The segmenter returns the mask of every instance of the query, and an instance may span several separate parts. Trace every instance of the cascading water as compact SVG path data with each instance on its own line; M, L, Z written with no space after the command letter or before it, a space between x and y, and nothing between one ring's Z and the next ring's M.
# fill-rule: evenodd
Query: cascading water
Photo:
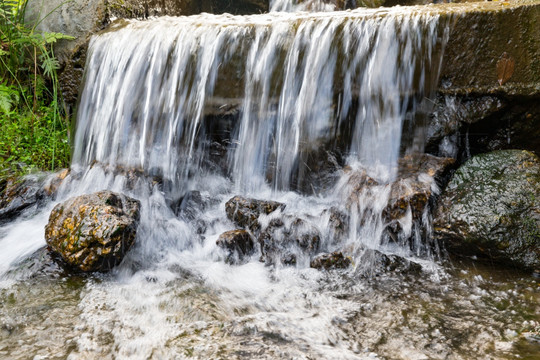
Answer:
M393 358L442 358L439 350L449 351L445 335L437 334L439 323L431 322L429 343L421 334L409 333L392 319L411 313L411 324L430 310L423 307L430 300L446 310L446 299L435 296L439 286L454 289L455 296L466 300L469 291L437 270L431 259L415 259L428 270L418 296L410 294L409 283L382 274L377 291L358 279L370 272L362 256L366 247L413 257L410 247L384 243L384 210L397 172L401 138L405 122L415 123L414 116L436 84L447 28L437 14L412 8L323 13L274 13L256 16L207 15L125 22L91 40L78 113L72 172L60 187L57 200L105 189L125 193L142 201L141 218L136 243L113 273L84 279L61 278L59 287L40 280L40 256L29 256L45 244L42 233L52 204L25 214L19 220L0 229L0 247L11 247L1 255L1 296L20 305L0 309L0 317L10 335L0 339L0 352L13 359L28 355L71 358L308 358L351 359L378 358L377 351ZM237 194L280 201L287 207L259 219L263 227L279 219L286 227L299 222L320 234L319 251L343 250L353 261L353 271L319 272L309 268L311 254L288 248L296 257L296 266L282 266L279 260L291 254L278 253L272 267L258 262L258 252L243 265L227 265L223 251L215 245L220 234L235 227L224 215L224 202ZM334 209L351 220L347 231L338 236L332 225ZM323 156L322 181L311 183L312 161L323 151L332 155ZM407 237L413 232L410 208L400 225ZM474 278L469 287L481 294L482 278ZM272 10L299 10L276 0ZM375 184L357 192L354 179ZM458 333L463 329L451 318L447 323ZM406 340L387 339L389 329ZM480 325L478 331L490 331L490 323ZM13 347L11 333L17 333L18 345ZM462 303L454 308L475 313ZM58 337L49 337L51 322ZM19 331L21 319L31 324ZM188 202L196 190L198 201ZM21 237L30 228L35 235ZM470 340L473 349L479 340Z
M117 31L94 38L91 44L86 80L78 117L74 162L84 167L94 162L156 171L166 179L185 185L188 168L201 166L193 161L204 157L205 134L201 125L208 103L228 94L214 94L215 87L237 84L216 84L222 73L231 81L231 72L240 77L243 88L239 124L233 128L230 140L231 177L241 191L257 192L269 177L273 190L289 190L293 181L303 169L306 154L329 143L336 137L344 137L344 151L350 154L349 163L359 162L372 171L371 175L385 182L394 180L403 122L408 111L415 104L408 101L411 96L423 96L436 81L440 56L432 61L434 50L443 43L444 29L439 29L436 15L402 14L385 11L290 16L286 14L262 17L231 18L227 17L163 18L150 23L134 22ZM238 53L245 55L245 64L238 61Z

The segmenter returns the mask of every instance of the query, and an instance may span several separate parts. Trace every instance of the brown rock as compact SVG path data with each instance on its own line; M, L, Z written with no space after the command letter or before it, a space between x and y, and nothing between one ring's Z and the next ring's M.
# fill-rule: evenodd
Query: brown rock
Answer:
M51 251L59 256L70 266L86 272L93 271L105 271L118 264L134 242L140 214L140 204L137 200L109 191L102 191L93 194L76 197L57 205L52 211L47 225L45 229L45 237Z
M258 218L262 213L267 215L276 210L285 208L284 204L276 202L245 198L239 196L235 196L228 201L225 206L227 217L238 226L244 228L249 229L255 232L260 228L260 224L258 222Z
M315 257L310 263L311 268L330 270L328 269L341 269L346 268L350 266L352 262L350 258L344 256L342 252L335 252L331 253L327 253L321 254Z
M232 230L221 234L216 242L218 246L228 251L227 261L232 263L236 263L243 260L247 256L254 252L255 243L252 236L248 231L244 230Z

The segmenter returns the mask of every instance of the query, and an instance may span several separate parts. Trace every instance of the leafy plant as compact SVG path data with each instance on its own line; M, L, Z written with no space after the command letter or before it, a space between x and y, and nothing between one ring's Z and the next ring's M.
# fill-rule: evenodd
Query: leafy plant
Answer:
M53 46L57 41L73 39L72 37L59 33L41 33L36 30L36 25L28 26L23 22L28 0L0 0L0 120L0 168L9 167L17 163L25 163L30 167L46 170L52 170L57 167L67 166L69 162L68 119L62 106L57 71L61 66L54 55Z

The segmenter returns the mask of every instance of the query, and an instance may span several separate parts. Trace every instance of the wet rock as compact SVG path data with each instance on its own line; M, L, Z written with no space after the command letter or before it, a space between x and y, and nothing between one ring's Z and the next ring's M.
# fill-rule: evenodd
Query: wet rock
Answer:
M121 261L134 242L140 215L140 201L109 191L101 191L93 194L76 197L57 205L51 212L48 223L45 229L45 238L52 252L59 255L69 266L85 272L96 271L105 271L110 269Z
M422 270L422 266L416 263L397 255L388 255L376 250L366 248L356 260L358 268L367 275L376 276L391 272L396 273L419 274Z
M480 155L473 157L457 170L440 199L437 209L434 227L436 237L444 241L449 251L458 255L473 254L489 258L493 261L510 262L515 265L527 268L538 268L540 264L540 159L534 153L518 150L505 150Z
M428 139L426 150L430 153L453 157L459 160L465 159L475 154L507 149L521 149L540 153L540 142L536 140L540 135L540 109L537 105L540 100L538 96L525 97L501 96L464 95L460 96L447 95L437 97L437 110L433 113L428 125Z
M69 173L67 168L53 174L45 174L31 175L23 177L11 177L0 179L0 223L11 220L22 213L26 209L39 205L42 201L48 198L53 199L58 189Z
M502 100L494 96L463 97L450 95L439 95L436 101L436 109L432 114L429 122L427 134L427 148L435 153L439 151L443 138L450 136L461 130L464 125L479 122L497 113L504 108L505 104Z
M331 207L330 209L327 209L322 212L321 216L323 219L328 215L328 221L327 225L329 232L329 236L331 240L331 244L336 244L346 237L348 233L349 229L349 216L346 212L341 211L335 207Z
M53 197L57 192L59 188L63 182L70 173L70 169L62 169L48 177L42 187L42 191L46 196Z
M386 220L390 221L404 217L409 209L412 213L413 219L420 219L431 195L430 185L423 182L408 179L404 180L400 180L392 184L391 194L389 199L388 206L384 209L383 216Z
M235 264L243 261L245 257L253 253L255 248L255 244L254 240L252 236L248 231L244 230L232 230L221 234L216 242L217 245L227 251L227 262Z
M249 229L254 232L256 232L260 229L260 225L258 219L261 214L267 215L279 209L284 209L286 205L276 202L246 198L239 196L235 196L228 201L225 205L225 209L228 219L235 223L238 227Z
M398 178L413 178L418 180L424 174L439 180L445 177L452 168L456 161L452 158L439 157L428 154L424 154L414 153L415 154L410 154L403 157L398 160Z
M269 264L282 263L288 265L296 264L298 256L308 256L317 252L319 248L321 239L320 233L314 226L299 218L285 218L284 221L280 219L274 219L262 230L258 239L261 249L261 261Z
M494 95L498 94L527 96L534 95L538 96L540 77L540 65L538 61L540 53L540 43L536 39L540 38L540 27L534 25L540 15L540 5L536 2L516 2L513 8L503 7L493 2L489 4L482 4L482 10L476 7L477 3L465 7L466 11L449 33L449 39L445 49L441 71L441 82L447 93ZM498 80L497 68L496 63L504 53L516 60L514 71L510 80L501 86Z
M432 196L435 195L439 188L437 181L441 182L449 174L450 170L455 163L455 160L451 158L441 158L426 154L416 154L405 156L399 160L398 176L400 179L392 184L388 204L383 213L383 217L388 221L399 219L406 215L407 211L411 210L413 220L421 219L423 212Z
M346 268L350 266L352 262L350 258L344 256L342 252L335 252L331 253L325 253L318 255L313 259L311 260L310 265L311 268L320 269L327 269L325 270L334 269L342 269Z
M170 206L176 216L181 215L190 220L194 219L198 211L204 209L206 204L204 199L200 192L195 190L196 191L188 191L184 196L177 200L172 202Z
M41 189L42 182L36 176L29 176L31 177L19 178L13 177L0 181L0 222L8 221L19 215L24 210L36 204L44 198Z

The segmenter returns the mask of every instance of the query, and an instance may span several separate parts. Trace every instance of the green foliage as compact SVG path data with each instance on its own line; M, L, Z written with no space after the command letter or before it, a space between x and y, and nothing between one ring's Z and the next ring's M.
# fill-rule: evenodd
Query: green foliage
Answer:
M0 83L0 110L4 115L8 115L11 111L12 106L18 104L19 100L19 94L17 90L10 86L6 86Z
M52 170L58 167L64 167L69 164L70 156L68 126L68 119L62 110L57 72L60 66L53 53L53 44L60 40L69 40L73 38L60 33L41 33L23 23L27 0L0 0L0 170L11 167L15 164L24 163L29 167L44 170Z

